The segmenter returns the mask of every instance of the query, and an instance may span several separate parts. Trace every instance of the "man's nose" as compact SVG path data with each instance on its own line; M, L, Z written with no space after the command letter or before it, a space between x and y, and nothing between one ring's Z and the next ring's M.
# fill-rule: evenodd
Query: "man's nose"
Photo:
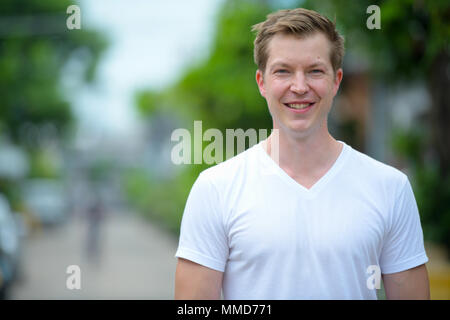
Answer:
M292 81L290 89L292 91L299 94L303 94L307 92L309 88L305 77L303 73L297 73L292 79Z

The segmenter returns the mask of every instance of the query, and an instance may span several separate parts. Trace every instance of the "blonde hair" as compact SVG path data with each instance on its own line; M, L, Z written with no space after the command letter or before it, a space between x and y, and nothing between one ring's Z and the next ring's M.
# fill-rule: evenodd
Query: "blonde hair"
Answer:
M268 46L272 37L279 33L301 37L306 37L318 32L324 34L330 42L331 46L330 55L330 59L334 72L341 68L344 54L344 38L340 35L336 29L335 23L331 22L328 18L314 11L300 8L288 9L282 10L269 14L264 22L259 23L252 26L252 30L257 32L254 44L254 60L259 69L264 73L268 57Z

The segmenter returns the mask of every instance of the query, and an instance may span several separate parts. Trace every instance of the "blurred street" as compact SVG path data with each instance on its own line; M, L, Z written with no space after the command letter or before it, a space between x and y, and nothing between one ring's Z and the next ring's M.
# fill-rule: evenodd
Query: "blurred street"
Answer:
M10 299L173 299L174 281L174 276L176 264L175 252L177 243L173 236L150 224L132 213L109 214L101 227L99 241L99 261L90 261L86 255L87 223L81 216L76 216L65 225L54 229L42 230L31 235L26 241L23 249L22 276L12 289ZM70 274L65 273L68 265L78 265L81 270L81 290L70 290L66 288L66 281Z

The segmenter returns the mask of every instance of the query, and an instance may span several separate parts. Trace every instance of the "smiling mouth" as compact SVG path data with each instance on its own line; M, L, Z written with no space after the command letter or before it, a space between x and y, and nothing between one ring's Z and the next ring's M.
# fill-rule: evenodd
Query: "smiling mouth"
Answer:
M312 103L296 104L283 104L286 106L291 109L300 110L305 109L313 105L316 102L310 102Z

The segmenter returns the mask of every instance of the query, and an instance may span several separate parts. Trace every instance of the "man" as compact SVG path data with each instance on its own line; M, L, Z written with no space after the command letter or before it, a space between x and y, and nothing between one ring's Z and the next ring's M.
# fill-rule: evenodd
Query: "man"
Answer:
M344 50L343 39L337 32L333 23L316 12L303 9L282 10L268 16L266 21L253 27L257 32L254 51L257 66L256 79L261 94L266 100L278 137L273 135L235 157L201 173L191 190L183 216L179 245L176 255L179 259L176 272L175 299L219 299L222 292L225 299L377 299L376 289L382 273L387 299L429 299L429 292L423 236L417 207L411 187L406 175L355 150L343 142L335 140L328 131L327 117L343 76L341 67ZM278 149L279 158L274 160L271 156L273 147Z

